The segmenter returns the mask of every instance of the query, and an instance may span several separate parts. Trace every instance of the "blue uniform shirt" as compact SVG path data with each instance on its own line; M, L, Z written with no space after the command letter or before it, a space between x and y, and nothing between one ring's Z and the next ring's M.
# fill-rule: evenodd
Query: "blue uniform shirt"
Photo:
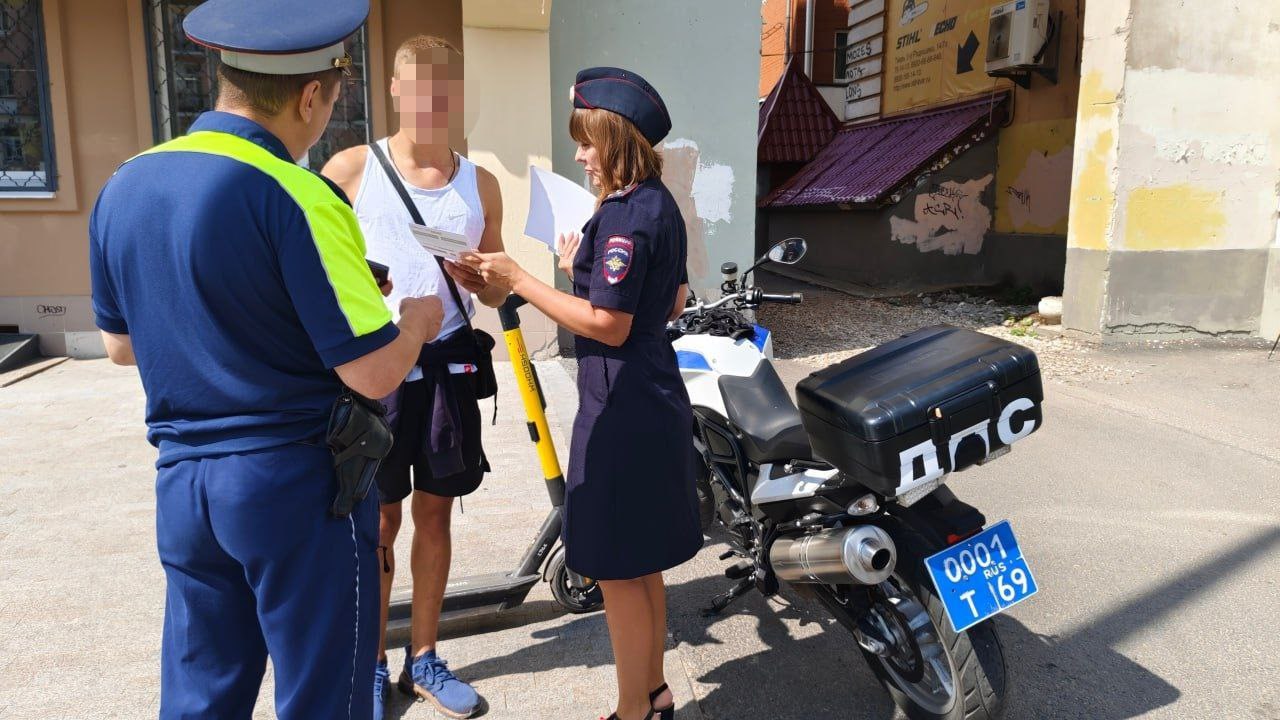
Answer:
M633 330L663 328L674 306L675 295L680 285L686 283L687 236L684 223L675 200L660 180L653 178L607 197L584 228L582 244L575 260L575 295L589 300L593 306L623 311L634 315Z
M258 124L230 113L203 113L184 140L198 139L207 146L230 149L238 158L173 142L171 151L146 153L124 164L103 188L90 220L90 263L96 324L106 332L130 335L147 399L148 440L159 448L158 466L197 457L265 449L322 435L341 383L332 369L390 343L398 333L364 261L364 241L352 210L315 175L296 167L282 142Z

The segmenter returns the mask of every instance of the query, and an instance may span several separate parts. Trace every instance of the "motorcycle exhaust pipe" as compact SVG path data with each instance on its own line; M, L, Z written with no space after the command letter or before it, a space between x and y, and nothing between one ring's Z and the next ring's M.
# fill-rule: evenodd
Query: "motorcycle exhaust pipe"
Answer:
M855 527L829 529L810 535L776 540L769 551L770 562L777 577L792 583L862 584L874 585L885 581L893 572L896 562L896 547L887 533L878 527L869 524Z

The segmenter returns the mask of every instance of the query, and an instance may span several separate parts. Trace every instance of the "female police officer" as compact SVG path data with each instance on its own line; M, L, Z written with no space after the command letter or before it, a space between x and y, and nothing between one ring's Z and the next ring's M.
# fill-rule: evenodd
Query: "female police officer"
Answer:
M692 412L664 327L682 307L687 290L685 226L674 199L659 179L662 160L653 147L672 127L659 94L640 75L615 68L591 68L578 73L569 133L579 145L576 157L600 192L600 203L580 238L561 239L561 266L573 279L574 295L562 293L528 275L504 253L466 255L462 261L478 270L488 283L511 289L577 336L579 413L574 423L564 529L567 564L578 573L601 581L619 681L619 705L614 717L624 720L674 716L672 697L661 676L666 627L665 594L661 572L690 559L703 544L697 516L691 436Z

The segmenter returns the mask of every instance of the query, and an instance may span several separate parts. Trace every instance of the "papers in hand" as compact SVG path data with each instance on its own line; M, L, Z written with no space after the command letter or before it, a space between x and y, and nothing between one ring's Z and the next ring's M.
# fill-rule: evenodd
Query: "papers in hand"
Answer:
M527 223L524 231L527 236L545 243L554 254L557 235L572 232L579 232L595 212L596 197L569 179L538 167L531 165L531 181L530 204Z
M466 237L460 234L428 227L414 223L410 223L410 229L414 237L420 245L430 253L447 260L456 262L460 253L471 250L471 247Z

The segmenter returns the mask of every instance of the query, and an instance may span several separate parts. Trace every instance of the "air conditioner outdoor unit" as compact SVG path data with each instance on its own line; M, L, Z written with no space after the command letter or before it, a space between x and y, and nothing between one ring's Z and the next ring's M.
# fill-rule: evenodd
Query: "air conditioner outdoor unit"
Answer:
M1049 34L1049 0L1013 0L992 8L989 15L988 42L985 68L988 73L1014 68L1039 66L1041 62L1037 57L1045 47Z

